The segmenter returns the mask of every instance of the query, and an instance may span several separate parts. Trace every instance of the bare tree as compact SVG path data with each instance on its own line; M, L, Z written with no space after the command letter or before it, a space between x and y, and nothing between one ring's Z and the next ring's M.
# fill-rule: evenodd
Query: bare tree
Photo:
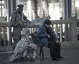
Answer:
M38 10L38 0L33 0L34 6L34 8L35 18L38 17L37 8Z

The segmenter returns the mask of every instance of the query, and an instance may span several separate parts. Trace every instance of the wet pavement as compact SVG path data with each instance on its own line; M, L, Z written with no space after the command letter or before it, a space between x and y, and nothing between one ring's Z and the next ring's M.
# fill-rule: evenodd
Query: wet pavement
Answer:
M62 46L61 53L61 54L64 58L59 61L52 61L49 55L49 49L45 47L44 49L45 59L46 60L40 60L42 61L36 60L36 62L31 62L21 61L12 63L8 61L9 57L13 54L11 52L1 53L0 54L0 64L79 64L79 47L75 47L69 48L70 47L63 48Z

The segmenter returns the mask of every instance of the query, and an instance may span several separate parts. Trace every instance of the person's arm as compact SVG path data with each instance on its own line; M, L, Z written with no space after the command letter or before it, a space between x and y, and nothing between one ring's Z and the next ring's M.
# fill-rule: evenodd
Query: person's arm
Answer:
M16 16L17 15L13 14L11 16L11 26L15 27L16 26L19 24L16 22Z
M30 23L32 22L26 18L28 17L26 17L23 13L23 17L25 21L25 22Z
M28 18L24 15L23 14L26 26L34 26L34 23L27 19Z
M51 28L50 28L52 39L55 41L57 41L57 38L55 33L53 29Z
M43 27L39 27L37 31L39 35L40 38L45 38L46 37L47 39L48 35L45 31L44 33L44 28Z
M52 28L49 30L51 30L51 34L53 41L57 43L57 44L60 43L56 36L56 35Z
M30 19L29 21L25 15L24 16L24 20L29 23L30 23Z

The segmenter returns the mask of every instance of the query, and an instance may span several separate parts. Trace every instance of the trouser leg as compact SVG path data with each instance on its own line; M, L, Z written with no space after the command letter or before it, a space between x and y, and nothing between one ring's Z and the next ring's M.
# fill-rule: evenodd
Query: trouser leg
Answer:
M20 39L20 36L19 38L15 39L17 38L13 38L14 42L13 47L13 51L15 49L16 45Z
M49 45L50 51L50 55L52 59L55 59L56 57L56 47L54 42L51 42Z
M18 41L17 39L14 39L13 50L14 50Z
M43 46L40 46L40 52L39 56L41 57L42 55L42 60L44 60L44 57Z
M60 43L56 43L56 54L58 58L60 56L61 46L60 48Z

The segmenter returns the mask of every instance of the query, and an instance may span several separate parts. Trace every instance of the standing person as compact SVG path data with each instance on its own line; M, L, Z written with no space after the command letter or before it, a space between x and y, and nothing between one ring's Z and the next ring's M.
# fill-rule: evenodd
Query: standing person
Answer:
M46 47L50 48L50 55L52 59L52 60L57 61L60 59L64 58L62 56L61 58L60 51L60 44L61 43L57 42L57 39L55 33L51 27L50 28L51 22L48 18L43 24L44 25L42 25L38 28L38 32L40 40L40 42L42 45L43 46L48 46Z
M25 24L29 24L30 23L26 16L23 14L23 7L25 7L21 4L17 5L19 7L12 13L11 20L11 25L13 28L13 32L12 36L14 41L13 47L13 51L17 43L21 38L21 32L22 28L23 28L27 25Z

